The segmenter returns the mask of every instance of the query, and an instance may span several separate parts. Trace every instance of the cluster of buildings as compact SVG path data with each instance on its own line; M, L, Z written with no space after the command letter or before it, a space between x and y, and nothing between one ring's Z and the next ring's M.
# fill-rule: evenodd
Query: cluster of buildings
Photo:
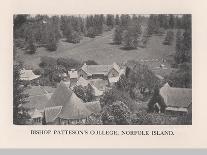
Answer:
M95 121L97 125L99 122L99 117L96 115L101 112L101 107L99 99L108 88L109 90L111 86L118 81L120 76L124 73L124 69L121 69L115 62L111 65L87 65L85 64L78 70L71 69L73 70L68 71L68 74L64 75L64 79L60 82L57 88L46 87L40 86L31 86L27 93L29 94L28 103L23 106L29 109L29 113L31 117L31 124L85 124L90 124ZM84 102L73 92L74 86L91 86L93 95L96 96L92 102ZM20 78L23 80L27 80L29 81L36 80L40 77L32 74L30 70L23 70ZM25 74L25 72L30 72L30 74Z
M101 119L99 115L102 109L99 101L104 92L111 88L119 79L122 74L125 74L125 69L120 68L120 66L115 63L111 65L88 65L84 64L79 70L72 69L65 75L63 80L59 84L56 88L49 87L45 86L32 86L26 90L29 95L28 103L23 106L29 109L29 113L31 117L31 124L52 124L56 125L79 124L101 124ZM166 83L159 91L159 96L163 99L161 104L158 100L154 105L156 112L160 113L162 108L165 108L165 113L170 115L175 114L187 114L192 112L192 90L187 88L177 88L171 87ZM78 97L73 91L75 86L89 86L92 88L92 92L95 97L92 102L85 102ZM29 81L37 80L39 76L34 74L31 70L21 70L21 79Z

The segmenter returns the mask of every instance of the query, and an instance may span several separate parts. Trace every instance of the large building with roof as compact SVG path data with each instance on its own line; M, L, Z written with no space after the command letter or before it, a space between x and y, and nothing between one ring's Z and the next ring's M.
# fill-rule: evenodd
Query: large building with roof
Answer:
M115 63L111 64L113 65L88 65L84 64L78 72L80 78L81 77L82 77L86 79L97 79L95 78L107 79L111 77L115 77L119 76L120 67Z
M47 103L45 107L44 115L46 124L56 124L61 125L74 124L86 124L88 118L93 114L101 111L100 104L100 102L88 103L84 103L81 99L77 97L75 93L62 82L61 82L58 87L53 94L50 99Z
M24 93L29 95L29 97L27 99L27 103L22 106L27 109L28 109L29 114L31 118L31 124L42 124L42 121L44 109L46 105L46 104L49 100L54 90L54 89L48 87L36 86L32 86L30 87L24 91Z
M164 102L165 109L165 113L170 114L187 114L192 112L192 89L188 88L180 88L170 87L168 83L167 83L161 88L160 89L159 94L163 100ZM162 106L161 104L160 106Z

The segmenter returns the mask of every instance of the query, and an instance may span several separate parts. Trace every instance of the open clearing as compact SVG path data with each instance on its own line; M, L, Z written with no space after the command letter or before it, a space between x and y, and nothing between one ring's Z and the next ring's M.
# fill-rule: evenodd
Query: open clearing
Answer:
M80 43L76 44L68 43L62 40L60 40L57 51L51 52L42 47L37 49L37 51L34 55L26 54L23 50L19 49L17 51L17 56L24 61L24 65L34 69L39 67L40 59L43 56L49 56L58 58L59 57L65 57L76 59L81 61L88 60L94 60L100 64L112 64L113 62L122 63L128 60L142 60L140 59L146 60L159 59L159 60L163 58L168 59L175 51L175 44L168 46L162 44L165 36L154 36L150 37L146 48L140 48L133 50L125 50L121 49L122 45L112 45L113 31L105 32L102 36L98 36L95 38L91 38L83 37ZM170 67L166 61L166 66Z

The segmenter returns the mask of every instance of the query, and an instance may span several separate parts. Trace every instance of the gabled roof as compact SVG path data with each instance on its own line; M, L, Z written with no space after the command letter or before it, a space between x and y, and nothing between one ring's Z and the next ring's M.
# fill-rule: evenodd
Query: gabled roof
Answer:
M113 68L117 71L119 72L119 68L120 69L118 65L115 63L111 64L113 65L88 65L84 64L81 69L86 73L89 75L98 74L108 75L109 71Z
M91 114L91 113L86 107L82 100L76 96L76 94L61 81L58 87L47 104L46 106L47 108L50 107L62 106L62 110L61 111L58 115L57 117L64 119L78 119L85 118Z
M90 81L90 84L94 86L99 90L104 91L106 88L108 84L108 81L107 80L99 79L92 79L87 81Z
M166 83L160 90L160 95L162 96L167 107L180 107L185 108L189 107L189 106L192 102L192 89L186 88L178 88L170 87L168 83Z
M82 77L80 77L77 82L76 85L79 86L83 86L83 87L88 85L90 82Z
M54 106L56 107L51 107L45 108L45 112L44 110L45 114L45 119L47 123L54 122L57 117L61 111L62 110L62 106Z
M28 97L28 103L24 104L23 106L24 108L33 109L43 110L44 109L46 105L49 100L49 97L46 93L45 95L31 96Z
M35 75L32 70L26 70L24 69L20 71L20 80L30 80L28 81L36 79L40 77L40 75Z
M69 99L73 92L70 88L69 90L68 88L64 83L62 80L59 85L56 89L48 103L47 102L46 107L62 106L66 105L65 104Z
M28 102L22 106L29 109L31 109L43 110L44 109L52 94L53 93L48 93L49 87L45 89L45 86L44 88L40 86L31 86L30 88L25 90L24 93L29 95L28 99L27 97ZM51 88L49 92L52 92L53 91Z

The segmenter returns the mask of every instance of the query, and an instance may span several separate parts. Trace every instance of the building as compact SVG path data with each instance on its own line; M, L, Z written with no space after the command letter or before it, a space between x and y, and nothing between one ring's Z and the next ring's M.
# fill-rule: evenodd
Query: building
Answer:
M88 65L84 64L78 72L79 77L82 77L86 79L100 79L98 78L103 79L108 80L108 79L113 77L117 77L119 76L120 68L116 63L111 64L113 65Z
M72 87L77 83L78 79L78 71L74 70L76 69L70 69L72 70L68 71L68 73L70 81L70 87Z
M91 106L87 106L87 103L84 103L81 99L76 96L76 94L61 81L58 87L53 94L50 99L47 103L44 112L44 116L46 124L66 125L71 124L85 124L92 114L97 112L97 108L95 108L95 106L99 106L97 104L101 105L100 104L99 102L94 103L89 105ZM94 106L94 108L90 107Z
M35 75L32 70L27 70L23 68L20 72L20 80L29 82L30 85L33 81L34 82L39 83L39 79L40 75Z
M76 86L80 86L84 87L89 86L92 88L92 92L95 97L96 101L97 100L101 97L99 96L102 96L108 84L109 83L105 80L99 79L95 79L87 80L82 77L80 77L77 82L76 85Z
M186 88L180 88L170 87L168 83L167 83L160 89L159 94L163 100L165 105L165 113L170 114L184 114L191 113L192 107L192 89Z
M30 120L31 124L38 125L38 124L42 124L43 113L47 102L48 102L51 96L54 89L45 87L46 88L44 88L40 86L32 86L27 89L26 89L24 93L29 95L29 97L27 99L28 102L22 106L27 109L28 109L28 112L31 118Z

